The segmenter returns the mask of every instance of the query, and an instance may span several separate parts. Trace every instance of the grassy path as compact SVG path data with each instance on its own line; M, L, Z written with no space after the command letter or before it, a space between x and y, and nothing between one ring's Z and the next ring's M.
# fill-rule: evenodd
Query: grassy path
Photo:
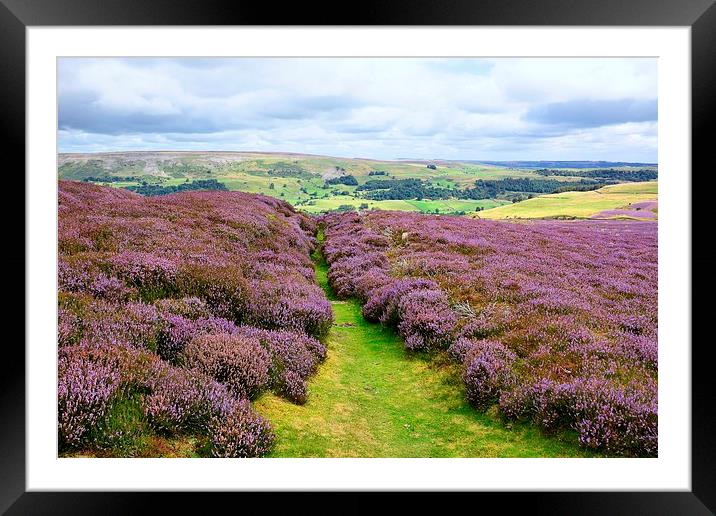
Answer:
M277 435L277 444L271 456L280 457L529 457L586 456L571 438L548 438L532 427L518 424L508 429L495 415L478 413L464 401L461 381L454 365L443 361L407 354L394 330L364 321L356 300L341 301L336 299L327 282L327 266L322 257L316 256L316 274L334 309L335 323L327 338L328 357L309 383L309 399L304 406L294 405L270 393L265 394L255 402L256 409L271 420Z

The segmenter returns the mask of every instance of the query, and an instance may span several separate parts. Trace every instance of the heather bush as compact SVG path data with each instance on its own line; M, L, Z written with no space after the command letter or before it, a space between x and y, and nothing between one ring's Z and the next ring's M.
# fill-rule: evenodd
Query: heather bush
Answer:
M221 455L254 455L266 449L266 443L241 441L261 425L245 411L230 424L216 425L235 411L238 397L252 397L268 386L298 402L306 401L306 379L325 356L325 347L311 336L324 336L332 322L332 310L316 280L309 254L316 248L316 222L294 210L287 202L263 196L236 192L192 192L153 198L85 183L60 181L58 216L58 341L61 365L58 381L60 418L58 430L62 449L87 447L108 450L124 456L135 454L148 434L186 434L224 436ZM238 331L238 324L249 324L269 329L290 329L294 332L272 337L283 344L266 345Z
M213 418L209 428L209 437L211 444L211 452L214 457L230 458L235 457L256 457L261 456L269 452L275 440L275 436L268 421L257 414L248 402L243 400L237 402L229 413L224 416Z
M177 273L177 265L174 261L161 257L154 253L133 251L123 251L113 256L109 261L109 265L114 277L121 279L128 285L137 288L139 293L143 300L147 301L170 296L176 292L175 282Z
M587 447L601 450L617 455L656 456L658 443L658 424L655 383L633 384L627 388L615 386L605 379L592 378L588 379L576 379L565 384L543 379L530 386L523 386L513 391L505 391L500 400L501 411L506 418L529 420L547 430L571 428L578 432L580 443Z
M177 275L177 289L182 295L190 297L198 297L204 300L210 311L213 315L238 322L243 320L247 306L250 289L248 281L244 278L240 265L226 264L219 265L211 264L188 264L181 267Z
M316 339L300 333L284 331L273 331L243 326L238 329L239 333L247 338L256 339L267 352L270 358L269 378L272 389L292 401L301 404L305 402L307 397L306 380L316 369L318 364L325 359L326 347Z
M340 298L345 298L354 296L358 293L356 281L359 274L357 271L379 270L388 271L389 267L389 262L384 253L374 252L361 255L347 257L335 263L330 269L328 275L329 283L336 295Z
M174 367L160 363L156 363L146 386L150 391L143 399L143 409L152 428L159 433L169 435L188 433L207 434L212 419L226 417L232 409L236 401L227 388L198 371Z
M392 280L388 272L380 269L369 269L361 274L355 276L354 287L355 296L364 304L370 299L374 292L391 282Z
M463 380L465 384L467 400L475 407L481 409L487 408L498 400L500 392L514 385L515 376L512 370L516 355L498 342L486 340L482 341L473 341L463 354Z
M465 337L479 339L490 338L491 336L498 335L506 330L512 321L515 314L508 305L499 305L495 303L490 303L482 308L476 313L469 316L459 331L460 335Z
M297 372L290 370L284 370L280 374L276 383L280 394L281 394L289 400L300 405L304 404L307 400L307 385L305 379Z
M104 273L94 261L92 255L88 252L88 257L80 256L81 257L60 256L58 263L58 287L60 291L80 293L85 293L97 298L112 302L124 302L136 296L136 291L117 278Z
M462 364L470 350L475 346L476 340L458 336L448 348L448 356L455 362Z
M399 305L401 297L414 290L433 290L439 287L434 281L421 279L404 279L402 280L397 280L387 284L382 288L375 290L368 299L362 309L363 316L367 319L375 322L379 321L386 324L397 324L399 315Z
M157 339L157 352L161 358L174 363L178 356L193 338L205 335L228 333L235 333L237 326L233 322L225 319L211 316L194 320L183 316L169 313L162 316L162 326Z
M620 389L598 389L581 390L583 398L577 403L585 403L580 408L580 416L576 424L580 442L587 447L606 450L608 452L620 455L647 456L658 456L658 420L655 389L648 393L648 399L641 393L630 393Z
M325 335L333 322L333 315L331 306L318 286L314 285L282 284L272 281L257 281L252 283L251 301L244 320L245 324L271 329L284 329L294 331L304 332L315 337L321 337Z
M73 347L64 349L60 354L58 360L58 433L60 449L77 448L86 443L87 438L105 419L112 402L118 395L120 387L120 374L118 363L112 360L101 360L81 352Z
M82 333L81 319L72 311L68 309L60 307L58 310L58 346L62 347L78 343Z
M82 315L82 340L86 342L103 343L122 343L138 348L144 348L156 352L158 334L162 323L154 306L141 303L133 302L117 305L100 302L96 302L88 306L86 311Z
M343 295L354 296L363 302L362 315L371 321L397 325L408 349L447 348L449 356L463 364L467 398L482 410L499 399L499 410L506 418L531 420L545 429L571 428L579 433L582 444L618 455L654 455L656 447L657 316L657 227L655 223L619 221L523 221L518 223L432 216L403 212L378 212L331 214L322 217L326 238L324 246L332 286Z
M242 398L253 398L269 384L269 377L270 355L266 352L257 339L238 334L219 334L196 337L185 347L178 360L185 367L195 369L227 386L235 396Z
M188 319L194 320L202 318L209 318L211 313L204 300L197 297L186 297L182 298L166 298L158 300L154 303L161 314L170 314L184 317Z
M421 350L425 351L433 349L448 348L452 341L452 334L456 321L456 317L449 305L447 297L442 291L422 289L408 292L400 298L398 306L398 331L405 340L405 347L411 350Z

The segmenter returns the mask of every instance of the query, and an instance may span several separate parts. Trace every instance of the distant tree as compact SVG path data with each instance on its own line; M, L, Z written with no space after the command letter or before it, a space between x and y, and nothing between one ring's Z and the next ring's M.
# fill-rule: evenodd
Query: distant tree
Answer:
M355 177L351 175L344 175L326 180L325 185L337 185L339 184L353 186L357 186L358 183Z
M436 165L432 164L428 164L427 167L429 169L436 170Z
M361 203L359 207L360 210L365 210L369 208L369 205L366 203Z
M145 181L141 181L140 186L128 186L123 188L147 196L154 196L165 195L180 192L194 190L227 190L226 186L214 179L206 179L204 180L196 180L192 182L186 182L175 185L163 186L160 184L149 184Z
M270 190L274 190L275 189L275 185L272 181L272 183L270 183L269 188Z

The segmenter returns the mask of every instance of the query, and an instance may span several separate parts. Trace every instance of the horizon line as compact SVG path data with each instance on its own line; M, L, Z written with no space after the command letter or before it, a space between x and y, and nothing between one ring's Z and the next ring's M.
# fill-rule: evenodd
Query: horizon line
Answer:
M198 154L221 153L248 154L263 154L308 156L345 159L376 161L433 161L456 162L512 163L529 162L546 163L550 162L573 163L591 162L596 163L621 163L658 166L658 162L648 162L625 160L585 159L578 160L572 159L568 160L558 159L504 159L500 160L490 159L462 158L424 158L400 157L389 159L351 156L343 156L286 151L229 150L206 150L164 149L140 149L136 150L77 151L57 151L57 155L110 154L149 153L189 153Z

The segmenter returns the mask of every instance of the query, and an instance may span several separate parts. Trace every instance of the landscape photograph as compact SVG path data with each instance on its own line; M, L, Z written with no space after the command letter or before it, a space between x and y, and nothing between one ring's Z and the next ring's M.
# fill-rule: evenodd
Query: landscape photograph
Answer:
M61 458L519 458L658 458L658 209L657 58L104 58L64 58L57 60L57 455Z

